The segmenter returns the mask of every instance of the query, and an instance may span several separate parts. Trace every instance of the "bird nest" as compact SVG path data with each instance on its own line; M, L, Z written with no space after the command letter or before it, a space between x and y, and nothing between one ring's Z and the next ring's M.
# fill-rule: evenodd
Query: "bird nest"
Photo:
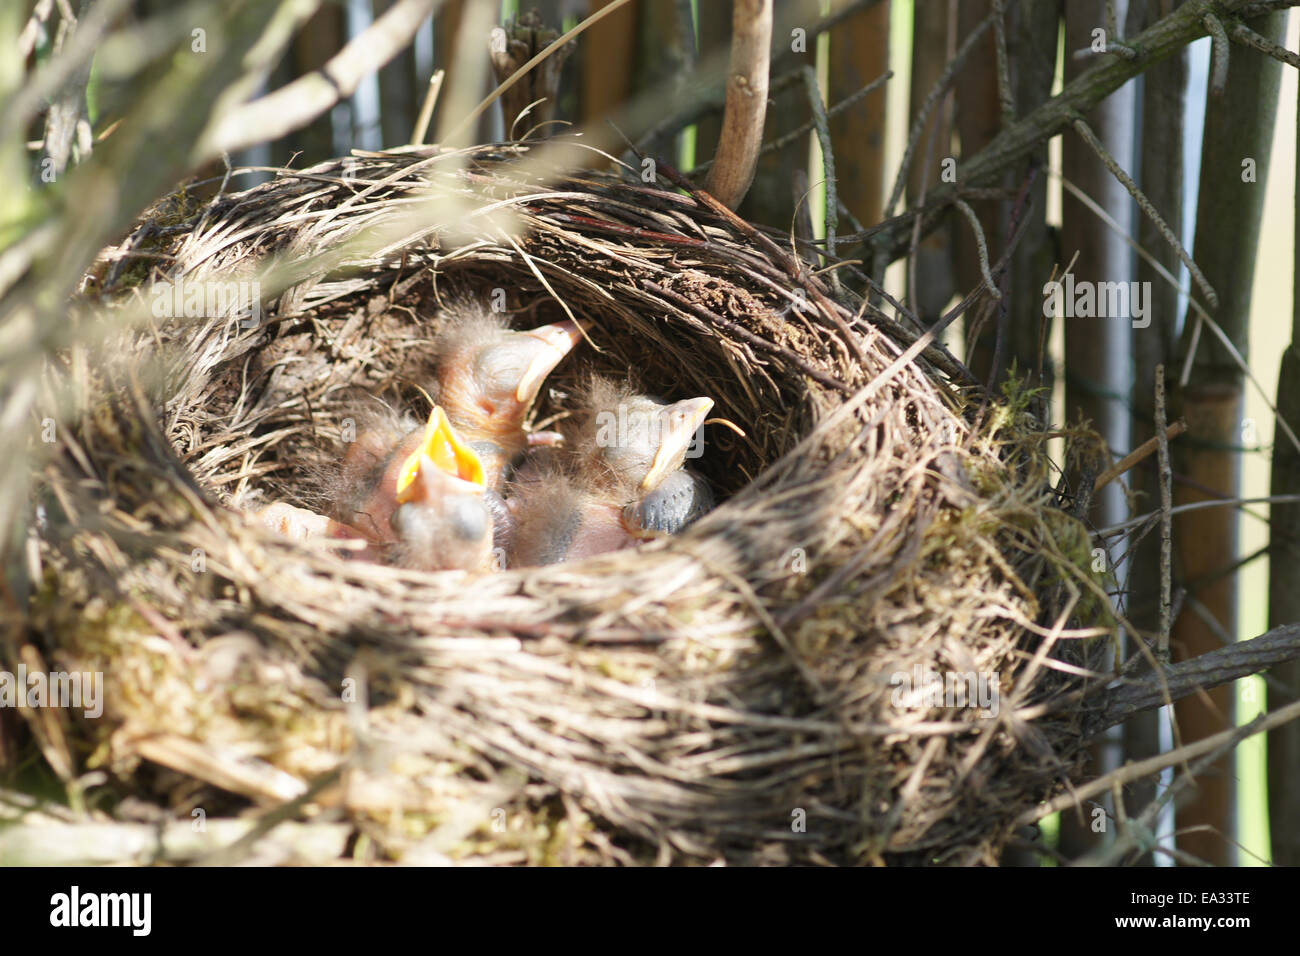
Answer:
M623 174L543 175L544 157L521 145L358 154L199 203L183 191L157 204L123 245L98 261L78 315L100 344L73 347L49 379L71 381L75 400L36 486L29 619L38 641L22 650L32 664L104 673L105 714L36 733L48 761L66 777L97 770L125 813L214 819L268 813L240 851L257 859L349 858L494 862L995 863L1025 811L1068 786L1086 742L1079 704L1107 640L1061 640L1063 625L1103 618L1086 530L1055 499L1044 434L1015 390L991 404L951 356L853 292L851 266L819 274L793 243L752 228L700 193ZM358 393L427 414L419 380L448 295L480 295L507 310L518 329L570 316L587 322L587 341L550 378L535 415L543 428L591 371L626 378L670 400L704 394L740 432L711 424L698 462L720 503L681 534L578 562L484 573L424 573L357 560L327 542L286 540L259 526L245 510L275 500L321 508L319 475L336 466ZM221 283L236 297L244 281L258 307L187 310ZM289 819L287 849L257 857ZM147 320L116 332L113 318L133 311Z

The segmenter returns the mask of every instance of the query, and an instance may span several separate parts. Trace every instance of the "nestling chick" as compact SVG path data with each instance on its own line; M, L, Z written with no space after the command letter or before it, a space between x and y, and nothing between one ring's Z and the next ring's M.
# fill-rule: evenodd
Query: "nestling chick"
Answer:
M389 550L391 563L418 570L486 569L490 563L493 545L493 517L485 496L483 463L455 432L441 407L435 407L418 445L402 463L396 482L396 507L389 520L396 539Z
M463 302L450 306L448 323L435 341L436 363L434 374L437 402L445 409L448 419L482 460L489 490L502 490L510 464L529 447L529 435L523 426L547 376L582 338L580 327L572 321L563 321L522 332L509 330L502 315L489 312L476 304Z
M564 450L548 454L550 460L524 466L508 491L507 501L516 521L509 559L512 566L555 563L626 547L655 533L676 533L712 507L712 496L704 479L682 467L695 434L714 403L704 397L666 404L598 377L590 384L566 430Z
M667 404L605 379L596 378L587 387L565 439L568 455L576 472L604 490L606 499L622 499L628 528L646 532L676 533L713 506L712 496L703 478L682 468L695 436L714 404L712 398L700 397Z
M357 530L373 545L373 550L395 565L423 570L478 569L488 566L493 544L493 520L484 485L483 463L452 427L443 409L435 406L426 425L403 435L396 415L378 416L361 429L345 456L334 501L337 520Z

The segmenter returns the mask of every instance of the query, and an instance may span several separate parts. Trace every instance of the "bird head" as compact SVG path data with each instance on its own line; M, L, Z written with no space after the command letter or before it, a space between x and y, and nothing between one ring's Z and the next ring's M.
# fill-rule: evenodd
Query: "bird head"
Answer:
M621 484L633 486L639 494L658 488L666 477L682 467L695 434L714 405L713 400L704 396L672 403L663 403L652 398L623 391L614 402L601 399L602 385L592 389L598 400L588 414L594 413L594 422L588 425L586 440L594 443L594 452L604 467L616 477Z
M523 424L546 378L583 337L580 325L567 320L521 332L511 331L485 316L476 321L460 323L441 346L439 368L440 399L458 424L482 436L510 445L524 442Z
M404 461L397 477L395 492L397 504L390 522L399 539L395 552L398 564L428 570L484 567L490 555L493 538L493 521L486 501L484 466L475 451L460 438L440 406L434 407L417 448Z

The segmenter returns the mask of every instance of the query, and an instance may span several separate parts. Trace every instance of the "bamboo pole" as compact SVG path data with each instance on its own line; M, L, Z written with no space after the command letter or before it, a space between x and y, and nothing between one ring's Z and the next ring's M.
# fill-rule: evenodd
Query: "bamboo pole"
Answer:
M830 131L835 157L839 199L849 211L865 225L880 221L883 204L886 88L881 87L858 105L831 118ZM829 55L828 102L836 103L859 90L889 69L890 5L882 3L853 14L831 33ZM815 174L811 178L815 184L819 177Z
M1111 448L1130 448L1127 411L1122 400L1129 383L1127 364L1132 317L1126 314L1102 316L1064 316L1066 367L1066 421L1089 420ZM1109 227L1073 196L1063 198L1062 255L1068 260L1078 254L1073 271L1076 284L1126 283L1132 279L1131 251ZM1103 159L1084 138L1071 131L1062 139L1063 175L1094 200L1128 233L1133 223L1131 198ZM1128 90L1115 92L1086 115L1086 123L1122 168L1132 168L1134 147L1133 98ZM1065 5L1066 83L1086 71L1088 63L1071 57L1070 51L1090 48L1096 30L1106 25L1106 0L1083 0ZM1073 827L1074 816L1063 818L1061 852L1073 858L1095 848L1104 836L1093 827ZM1099 489L1092 502L1092 517L1105 526L1127 517L1122 489L1115 484ZM1118 741L1120 732L1094 746L1094 766L1099 773L1119 765ZM1108 563L1104 572L1115 575L1119 569ZM1119 39L1109 32L1106 42Z
M909 117L918 115L927 96L940 78L956 44L955 0L944 0L915 6L909 105ZM950 219L919 242L916 255L908 259L909 277L908 297L922 322L928 324L938 319L957 289L954 272L953 223ZM916 203L939 183L944 161L952 154L952 120L951 99L945 99L945 107L932 112L922 133L922 153L910 166L907 193L909 205ZM864 223L875 223L874 219L863 219Z
M1273 865L1300 867L1300 727L1290 723L1272 730L1267 737L1269 814ZM1297 570L1300 566L1300 504L1278 504L1270 508L1269 627L1300 621L1300 589L1297 585ZM1294 287L1291 342L1283 354L1278 384L1277 405L1279 415L1294 425L1300 423L1300 226L1300 188L1295 189ZM1275 440L1271 476L1271 495L1300 493L1300 453L1287 441ZM1269 701L1274 709L1300 695L1300 662L1292 661L1273 668L1274 685L1289 689L1291 697L1269 690ZM1297 111L1296 183L1300 186L1300 102Z
M1209 94L1203 144L1194 257L1220 300L1216 318L1241 354L1247 353L1251 293L1282 64L1264 55L1238 49L1232 55L1223 92ZM1175 470L1186 477L1186 483L1175 490L1178 505L1217 496L1236 497L1239 490L1242 374L1228 350L1210 336L1202 336L1180 397L1189 432L1176 451ZM1238 516L1232 509L1208 509L1181 514L1174 523L1178 566L1184 581L1207 580L1190 590L1184 610L1173 626L1172 643L1184 659L1214 650L1236 633L1237 596L1234 576L1214 577L1219 568L1236 557ZM1178 848L1211 863L1230 865L1235 861L1234 762L1229 754L1201 779L1195 796L1177 812L1178 829L1203 828L1180 836ZM1177 705L1176 714L1183 741L1200 740L1233 725L1235 689L1228 685ZM1287 14L1283 10L1253 22L1251 27L1275 42L1282 38ZM1197 324L1188 318L1181 350L1189 350ZM1248 175L1242 161L1254 163L1253 175Z
M1183 164L1170 158L1184 155L1184 114L1188 56L1184 48L1148 70L1141 79L1140 118L1143 145L1135 179L1175 233L1182 234ZM1151 291L1148 301L1151 322L1148 328L1132 330L1134 374L1129 400L1132 410L1133 444L1154 434L1153 405L1156 366L1173 364L1175 352L1178 290L1159 275L1151 263L1139 257L1136 279ZM1159 625L1162 576L1160 537L1150 533L1138 544L1131 563L1128 584L1130 620L1143 632L1154 633ZM1123 728L1124 760L1143 760L1160 752L1160 712L1140 713ZM1137 225L1137 242L1175 276L1180 266L1177 253L1161 236L1149 217L1141 216ZM1152 461L1132 472L1131 488L1142 495L1142 507L1150 507L1160 501L1159 473ZM1163 6L1151 0L1131 0L1126 35L1133 35L1155 23ZM1135 781L1129 796L1134 807L1146 807L1157 797L1155 781ZM1154 858L1145 853L1140 861L1148 866Z

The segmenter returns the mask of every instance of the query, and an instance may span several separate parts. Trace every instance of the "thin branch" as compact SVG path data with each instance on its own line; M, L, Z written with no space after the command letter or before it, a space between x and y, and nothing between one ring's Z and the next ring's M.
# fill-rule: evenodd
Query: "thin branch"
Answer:
M805 66L802 71L822 154L824 183L826 188L825 239L827 250L832 255L836 255L836 233L838 226L838 211L839 205L832 145L827 111L821 98L816 72L812 66ZM838 275L833 279L838 284Z
M320 69L297 79L267 95L227 112L208 133L198 156L237 151L264 142L272 141L306 125L356 91L362 79L386 64L404 49L424 21L442 0L399 0L361 33L355 37Z
M1016 821L1018 825L1029 825L1051 814L1073 806L1079 801L1107 791L1114 782L1126 783L1144 778L1172 766L1234 744L1256 733L1266 731L1300 717L1300 701L1261 716L1249 723L1188 744L1176 750L1141 761L1131 763L1045 803L1024 811Z
M1170 514L1180 514L1206 508L1227 506L1240 507L1251 504L1300 503L1300 494L1287 494L1249 498L1231 498L1192 502L1170 508ZM1118 524L1094 531L1092 536L1096 538L1105 537L1136 527L1144 523L1157 513L1153 512Z
M1195 693L1265 671L1280 663L1300 658L1300 623L1277 627L1250 640L1232 643L1189 660L1165 668L1162 675L1153 675L1138 682L1126 682L1105 692L1097 714L1088 731L1090 736L1129 719L1139 713L1165 705Z
M963 200L958 199L953 203L971 225L975 238L980 269L986 286L992 298L998 300L1002 298L1001 292L997 287L990 272L987 245L983 230L977 216L969 205Z
M1210 84L1212 92L1217 95L1222 93L1226 85L1229 62L1229 44L1227 35L1221 22L1212 11L1207 11L1201 19L1212 39L1212 71Z
M739 205L753 181L766 113L773 15L772 0L735 0L733 7L733 30L722 128L714 164L706 180L705 189L733 211Z
M1155 370L1155 394L1156 438L1158 442L1159 482L1161 500L1160 577L1160 629L1157 642L1156 658L1163 666L1170 662L1169 644L1172 622L1171 614L1172 564L1171 528L1172 522L1172 476L1166 427L1165 374L1164 364L1157 364Z
M411 145L423 145L425 140L435 106L438 99L445 76L445 69L439 69L431 76L428 88L410 140Z
M993 0L996 58L996 71L1003 126L1014 122L1016 110L1014 96L1010 81L1005 23L1005 0Z
M1162 435L1167 442L1184 433L1187 427L1185 421L1179 420L1165 430L1159 429L1156 436L1144 442L1111 467L1096 477L1094 484L1094 493L1134 467L1156 451Z
M1292 52L1239 22L1235 22L1230 32L1230 39L1264 53L1293 67L1300 69L1300 55Z
M957 182L966 186L986 184L1065 129L1150 64L1159 61L1208 32L1201 18L1208 11L1216 8L1246 19L1295 5L1293 1L1255 2L1248 0L1189 0L1128 42L1140 54L1131 60L1109 57L1098 60L1056 95L998 134L985 148L961 164L957 172ZM877 231L868 241L874 256L892 257L904 253L910 245L912 217L899 216ZM949 203L959 187L954 183L943 183L931 193L927 200L940 206ZM940 219L936 217L926 225L931 229Z
M964 42L929 92L913 122L904 156L901 162L892 191L883 211L884 218L892 216L905 188L909 169L917 146L931 111L953 82L956 74L983 34L992 24L995 17L991 12L981 22Z
M1080 116L1073 124L1075 130L1094 151L1120 183L1126 188L1142 210L1151 220L1165 239L1175 250L1200 288L1211 308L1217 308L1219 304L1218 296L1190 255L1161 216L1135 182L1122 168L1096 136L1084 120Z

